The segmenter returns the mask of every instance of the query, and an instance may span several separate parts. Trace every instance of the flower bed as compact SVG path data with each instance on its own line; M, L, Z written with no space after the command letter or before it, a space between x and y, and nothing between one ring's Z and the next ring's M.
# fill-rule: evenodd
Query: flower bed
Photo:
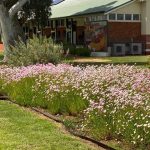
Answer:
M75 67L64 64L56 65L48 64L46 65L35 65L26 67L14 68L10 68L6 66L2 66L0 70L0 91L7 94L13 100L20 104L27 106L34 106L48 109L51 113L76 116L82 118L82 123L77 124L81 131L82 130L87 132L97 139L101 140L106 139L118 139L126 142L135 147L138 147L142 149L147 149L150 145L150 73L150 69L141 69L134 66L119 65L117 66L110 65L97 67L99 66Z

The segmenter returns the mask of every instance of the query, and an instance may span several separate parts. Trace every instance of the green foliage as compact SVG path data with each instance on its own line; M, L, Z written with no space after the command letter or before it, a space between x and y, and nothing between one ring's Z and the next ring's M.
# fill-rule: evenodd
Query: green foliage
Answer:
M44 26L46 25L48 17L49 17L51 13L50 12L50 8L52 1L53 0L42 0L44 1L38 0L31 0L26 3L25 4L22 8L22 11L19 12L19 17L21 20L21 22L24 22L34 14L34 21L37 25ZM17 0L3 0L3 2L5 6L8 10L19 1Z
M150 73L148 69L140 69L137 67L124 65L120 66L115 66L111 65L98 67L96 66L88 67L75 67L64 64L56 65L49 64L45 65L37 65L26 67L1 68L0 73L0 92L3 91L13 100L22 105L39 107L41 108L45 108L53 114L74 115L80 118L82 120L76 125L77 129L83 129L79 131L86 133L99 140L112 140L116 139L124 143L124 142L133 149L138 148L142 150L149 149L150 138L149 125L149 117L150 111L149 106L150 102L149 81L149 75ZM69 128L74 129L75 125L73 121L67 120L63 123Z
M80 112L84 110L88 105L88 101L84 100L78 93L79 93L78 90L72 88L72 86L68 83L63 84L63 81L62 81L67 75L67 73L61 76L57 77L57 75L53 76L55 75L47 76L49 75L41 75L36 77L36 80L35 85L31 86L33 87L34 94L33 101L32 101L34 105L39 107L46 108L53 114L65 114L76 115ZM50 86L54 86L53 85L59 88L57 89L59 90L53 91L54 89L53 87L51 91L50 88ZM70 91L67 89L72 89ZM68 91L67 93L64 92Z
M89 58L91 51L87 48L76 48L75 51L75 55L80 56L88 56Z
M3 58L4 57L2 52L0 52L0 62Z
M112 115L111 111L105 114L101 114L97 111L94 111L89 114L84 123L86 124L86 128L89 129L88 131L90 135L92 135L95 139L100 140L108 140L119 139L117 140L122 141L122 144L124 144L128 145L128 149L132 149L139 148L139 150L143 150L148 149L148 147L147 143L149 143L150 142L149 135L145 135L144 131L140 126L137 130L135 127L135 123L138 124L144 124L144 120L143 122L142 117L140 119L136 119L138 118L142 115L140 114L145 114L146 116L146 112L143 110L139 108L139 110L133 109L133 107L129 108L125 108L122 110L118 110L113 114ZM132 113L133 113L135 118L131 121L129 123L131 116L127 114L131 112ZM130 143L132 140L136 140L137 144L134 145ZM144 138L141 145L141 139L139 138L141 135L145 137ZM134 134L133 132L134 130Z
M7 94L11 99L12 100L16 102L21 105L26 106L30 106L34 105L32 103L32 99L34 95L33 96L32 86L33 86L35 82L35 78L27 78L23 79L17 82L15 81L11 83L4 87L4 93L8 93Z
M148 63L150 66L150 55L148 58Z
M33 39L29 39L26 44L20 40L19 42L16 42L16 45L11 47L11 48L8 54L8 64L14 65L17 66L26 66L39 63L45 64L48 63L58 63L61 61L63 53L63 49L61 45L55 44L52 39L48 39L45 37L39 37L34 36Z
M29 106L40 107L46 109L53 114L65 114L69 115L69 114L73 115L77 115L78 113L82 111L87 107L88 103L87 101L82 99L78 94L77 96L77 91L73 91L68 93L65 97L62 97L63 94L61 92L59 93L55 93L53 98L48 97L48 94L46 98L45 95L45 90L46 92L48 87L47 87L45 82L39 84L41 85L38 87L38 83L35 82L40 79L39 78L38 76L34 77L29 77L22 79L18 81L14 81L2 87L0 85L0 92L5 93L10 97L10 99L16 102L21 105L25 106ZM4 85L3 80L0 80L1 85ZM35 90L32 88L35 87L38 89Z
M69 50L69 54L77 56L90 56L91 51L89 51L91 50L86 47L83 47L79 48L76 46L72 44L64 43L64 49L65 51Z

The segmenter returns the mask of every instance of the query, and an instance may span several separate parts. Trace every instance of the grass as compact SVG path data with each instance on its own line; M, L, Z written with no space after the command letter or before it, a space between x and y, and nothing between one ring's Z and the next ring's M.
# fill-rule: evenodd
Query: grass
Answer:
M83 143L74 137L65 133L61 132L59 127L57 127L55 123L50 122L47 120L41 117L30 111L28 111L22 108L19 108L19 106L12 104L8 102L0 101L0 149L3 150L15 150L19 149L24 150L28 149L37 150L47 150L45 149L52 150L90 150L94 149L94 148Z
M143 66L150 67L149 61L150 59L150 55L147 55L143 56L132 56L116 57L78 57L69 59L65 62L68 62L79 65L82 64L96 65L107 64L125 64L132 65ZM4 52L0 51L0 62L3 58L3 53Z
M71 60L70 61L71 63L78 64L93 64L97 65L106 64L124 64L133 65L144 66L148 66L149 64L148 65L148 60L150 56L146 55L148 56L132 56L116 57L105 57L101 58L97 57L93 58L92 56L92 58L90 57L84 58L86 57L78 57Z
M4 52L0 51L0 62L3 58L3 53Z

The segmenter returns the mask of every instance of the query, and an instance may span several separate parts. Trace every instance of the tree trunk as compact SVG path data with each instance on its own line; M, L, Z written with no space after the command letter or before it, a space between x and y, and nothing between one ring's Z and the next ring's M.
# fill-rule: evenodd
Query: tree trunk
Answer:
M23 38L23 33L21 29L21 25L20 27L17 17L18 16L16 16L12 18L10 18L9 13L9 12L6 7L2 4L0 4L0 23L2 31L2 35L4 47L4 61L7 61L8 59L8 55L10 48L11 44L13 46L15 45L15 41L18 41L19 37L21 37L23 41L26 38Z

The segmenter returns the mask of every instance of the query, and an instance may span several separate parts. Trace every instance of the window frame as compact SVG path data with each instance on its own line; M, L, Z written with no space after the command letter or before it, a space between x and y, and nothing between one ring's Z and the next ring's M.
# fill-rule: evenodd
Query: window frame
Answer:
M116 21L117 20L117 16L116 13L112 13L108 14L108 19L112 21ZM110 15L114 15L115 18L114 19L110 19Z

